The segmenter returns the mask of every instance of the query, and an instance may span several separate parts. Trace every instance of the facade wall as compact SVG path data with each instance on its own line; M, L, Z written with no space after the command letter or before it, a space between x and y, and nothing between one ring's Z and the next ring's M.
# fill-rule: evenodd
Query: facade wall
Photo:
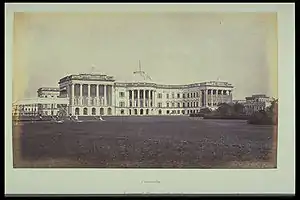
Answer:
M184 85L161 85L153 83L123 83L117 82L110 77L89 74L87 75L71 75L60 80L59 87L63 89L68 87L66 96L69 100L68 110L69 114L82 116L101 115L185 115L199 112L201 108L210 107L212 108L223 102L229 103L232 102L232 94L233 86L225 82L208 82L196 84Z

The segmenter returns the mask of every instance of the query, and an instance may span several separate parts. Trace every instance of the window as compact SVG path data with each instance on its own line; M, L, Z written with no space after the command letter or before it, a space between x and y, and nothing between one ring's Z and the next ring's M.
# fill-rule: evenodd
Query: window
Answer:
M187 106L188 107L190 107L190 103L188 101Z
M104 108L100 108L100 115L104 115Z
M119 101L119 107L125 107L125 102L121 101L120 103Z
M169 94L166 94L166 98L169 99Z
M162 103L158 103L158 107L162 108L160 107L162 107Z
M177 110L177 114L180 114L180 110Z
M168 110L165 112L168 114L171 112Z
M172 98L175 98L175 94L173 92L172 94Z
M185 98L185 94L183 92L182 97L183 98Z
M177 98L180 98L180 93L177 93Z
M196 106L199 107L199 102L196 102Z
M122 108L121 110L121 114L124 114L124 110Z
M123 92L119 92L119 97L124 98L125 97L125 93Z
M169 107L169 103L168 104L167 102L166 107Z
M189 98L189 93L187 93L187 98Z
M160 93L158 93L158 98L162 98L162 94Z
M186 111L182 110L182 114L185 114L185 112Z
M137 109L134 109L134 114L137 115L138 113Z
M85 108L83 110L83 115L87 115L88 114L88 110L89 109Z
M175 107L175 103L172 103L172 107Z
M183 109L185 107L185 103L182 103Z
M177 103L177 107L180 108L180 103Z
M112 114L112 110L113 109L109 108L107 110L108 115L111 115Z
M92 108L92 115L96 115L96 108Z
M150 114L149 113L149 109L146 109L146 115Z
M79 115L80 109L79 108L75 108L75 115Z
M161 109L160 111L159 109L159 115L163 114L162 113Z

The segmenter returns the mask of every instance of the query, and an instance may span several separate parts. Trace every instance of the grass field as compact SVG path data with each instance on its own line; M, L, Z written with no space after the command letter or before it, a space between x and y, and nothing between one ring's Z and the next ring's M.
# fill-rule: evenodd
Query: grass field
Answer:
M201 120L194 118L182 117L111 117L102 122L62 123L27 123L13 127L13 137L14 167L35 167L84 168L88 167L93 168L272 168L276 167L276 131L275 126L268 126L248 125L246 121L230 120Z

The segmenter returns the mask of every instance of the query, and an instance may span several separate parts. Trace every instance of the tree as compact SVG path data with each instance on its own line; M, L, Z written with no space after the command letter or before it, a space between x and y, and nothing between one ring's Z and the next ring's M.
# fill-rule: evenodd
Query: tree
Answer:
M220 104L219 105L217 111L220 115L231 115L233 112L233 107L230 105L226 103L222 103Z
M208 108L204 108L200 110L200 113L203 114L210 114L211 112L212 111Z
M239 115L239 114L243 114L244 112L244 105L237 102L237 103L234 104L233 107L234 112Z

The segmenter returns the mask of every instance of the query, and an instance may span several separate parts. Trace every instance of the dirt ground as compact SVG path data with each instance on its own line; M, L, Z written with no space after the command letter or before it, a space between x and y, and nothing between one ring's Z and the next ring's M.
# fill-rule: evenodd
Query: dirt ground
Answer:
M116 118L110 117L104 122L100 122L64 123L60 124L47 122L27 123L13 126L13 138L14 168L21 168L135 168L276 168L276 126L270 126L248 125L246 121L232 120L201 120L185 117L160 117Z

